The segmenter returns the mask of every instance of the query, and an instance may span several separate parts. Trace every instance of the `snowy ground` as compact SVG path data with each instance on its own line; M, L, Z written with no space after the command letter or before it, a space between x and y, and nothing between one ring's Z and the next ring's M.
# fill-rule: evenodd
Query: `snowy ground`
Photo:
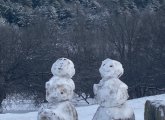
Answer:
M158 95L154 96L141 98L137 99L129 100L128 103L133 107L135 114L136 120L144 120L143 116L144 112L144 105L146 100L165 100L165 94L161 94L163 95ZM0 114L0 120L37 120L37 112L31 112L27 113L12 113ZM90 105L92 106L77 107L78 114L79 116L79 120L92 120L92 118L98 106L96 105Z

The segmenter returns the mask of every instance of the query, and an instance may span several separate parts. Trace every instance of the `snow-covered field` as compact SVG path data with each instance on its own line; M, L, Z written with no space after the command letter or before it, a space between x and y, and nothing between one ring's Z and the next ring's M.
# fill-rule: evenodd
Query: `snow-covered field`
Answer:
M165 94L161 94L163 95L158 95L149 97L145 97L137 99L129 100L128 103L133 107L135 114L136 120L144 120L144 105L146 100L165 100ZM12 113L0 114L0 120L37 120L37 110L36 112L22 113ZM88 106L79 107L75 108L77 109L79 117L79 120L92 120L92 118L98 106L96 105L92 105Z

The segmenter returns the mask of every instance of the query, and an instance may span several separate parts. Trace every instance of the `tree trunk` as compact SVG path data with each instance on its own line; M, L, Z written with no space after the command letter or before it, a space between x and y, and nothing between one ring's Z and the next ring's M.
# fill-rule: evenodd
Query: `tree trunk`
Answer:
M2 105L2 101L6 98L6 94L4 85L0 85L0 113L4 112L3 111Z
M147 100L145 104L145 111L144 116L145 120L165 120L165 101L161 100L157 100L151 101Z
M0 115L3 111L3 109L1 103L0 106Z

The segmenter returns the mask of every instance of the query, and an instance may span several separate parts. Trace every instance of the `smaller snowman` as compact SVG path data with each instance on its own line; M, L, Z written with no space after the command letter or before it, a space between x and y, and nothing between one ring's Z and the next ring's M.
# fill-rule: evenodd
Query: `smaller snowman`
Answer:
M74 65L72 61L66 58L59 58L52 66L51 71L53 75L53 76L48 82L47 81L45 86L46 90L46 99L48 102L48 104L46 108L41 108L38 113L38 120L78 120L78 117L77 112L75 108L70 101L72 98L74 93L75 85L72 79L71 79L74 75L75 74L75 70Z
M93 120L135 120L134 112L133 111L131 107L126 103L129 96L128 95L128 90L127 92L128 86L124 83L118 78L123 74L124 71L121 63L117 61L109 59L107 59L103 61L101 66L99 70L100 74L101 74L102 80L100 80L99 84L94 84L93 89L95 96L95 98L99 105L100 105L95 114L93 118Z

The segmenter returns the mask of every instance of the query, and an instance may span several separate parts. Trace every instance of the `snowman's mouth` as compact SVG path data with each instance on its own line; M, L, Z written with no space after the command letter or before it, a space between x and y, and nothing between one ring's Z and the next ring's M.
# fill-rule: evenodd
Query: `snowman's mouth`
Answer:
M62 70L62 68L58 68L58 70Z
M107 73L111 71L109 70L103 69L104 70L102 71Z
M52 96L54 97L49 98L52 100L57 100L58 97Z

